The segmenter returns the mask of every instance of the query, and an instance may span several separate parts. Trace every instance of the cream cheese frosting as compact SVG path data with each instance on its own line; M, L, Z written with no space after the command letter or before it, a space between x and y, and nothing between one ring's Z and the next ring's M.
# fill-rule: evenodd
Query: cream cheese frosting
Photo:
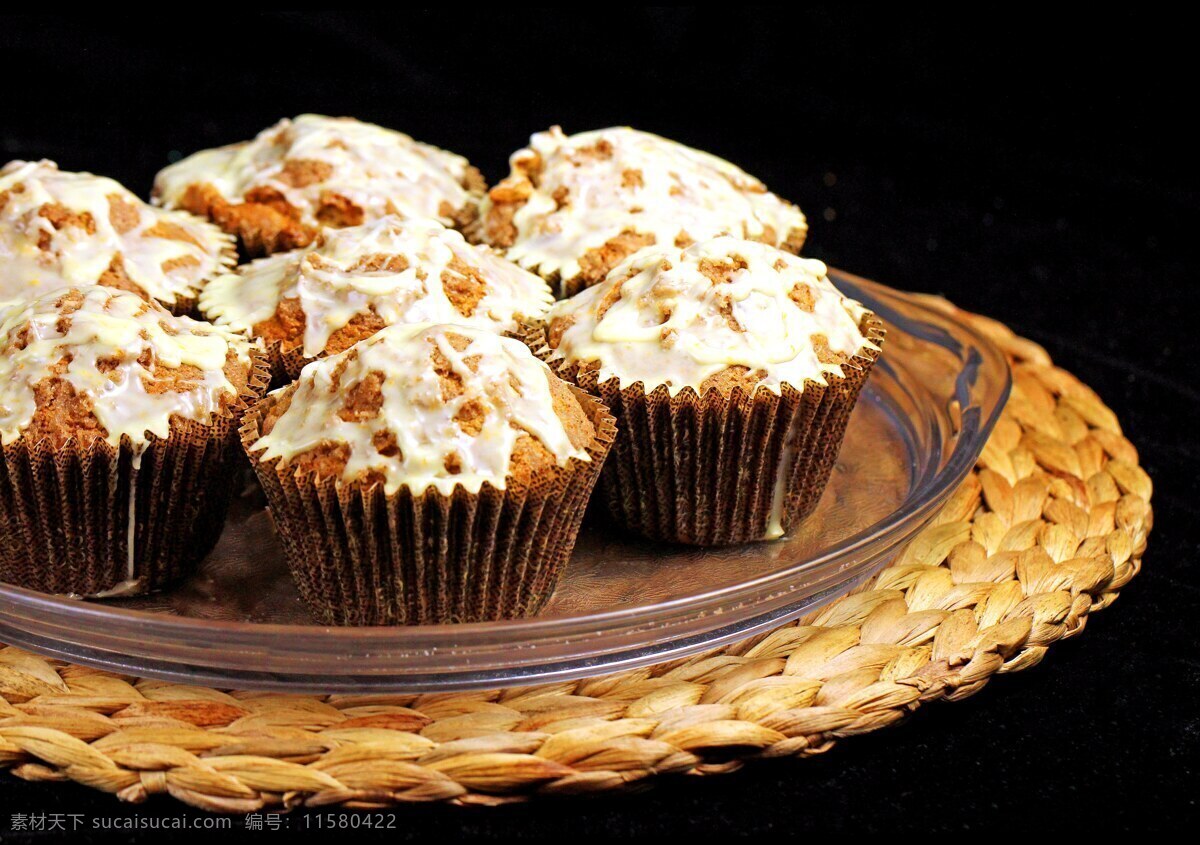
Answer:
M760 385L778 394L785 383L801 390L807 380L826 385L828 375L844 376L841 364L861 350L876 348L859 328L868 312L862 305L843 296L828 279L826 266L820 261L800 258L761 243L719 236L684 248L649 246L614 268L603 282L555 305L546 316L554 350L550 360L597 364L600 383L617 377L621 388L641 381L648 392L664 384L673 396L688 386L699 391L706 380L732 367L745 367Z
M306 114L269 126L250 141L198 152L162 170L155 179L155 199L168 207L178 207L189 186L211 184L227 202L240 202L257 189L267 189L283 198L307 226L320 227L318 213L324 197L332 194L347 199L363 212L363 223L391 213L409 217L435 217L450 225L456 211L477 201L477 195L464 186L472 169L465 158L416 140L405 134L353 119Z
M460 233L432 219L410 219L388 216L367 225L327 231L311 247L260 259L211 282L201 294L200 310L219 325L252 334L256 325L273 317L282 300L298 300L304 315L303 355L315 358L325 350L331 336L357 316L376 315L387 325L402 323L458 323L498 332L515 330L520 319L541 317L554 299L544 280L493 253L489 248L469 245Z
M630 127L609 128L566 136L558 126L532 136L529 147L511 156L512 175L493 190L483 207L485 220L497 197L525 197L512 218L516 236L506 252L511 259L550 278L556 274L565 282L581 273L581 257L625 232L649 235L658 246L680 245L724 234L762 240L772 245L799 248L808 225L800 209L767 191L759 180L718 157Z
M249 367L251 345L244 337L207 323L173 315L166 310L131 293L95 286L57 290L25 303L10 304L0 311L0 339L5 353L0 358L0 441L6 446L19 438L37 412L36 386L45 379L61 378L90 402L94 415L105 430L104 439L116 448L126 436L138 453L151 436L168 437L172 415L205 423L239 393L223 371L230 352ZM164 369L195 368L179 378L188 389L148 390L162 375Z
M232 238L207 222L186 213L152 207L112 179L89 174L60 171L54 162L44 160L36 162L12 161L0 170L0 301L27 299L64 286L102 283L114 286L135 285L143 294L167 305L193 298L204 280L231 267L235 258Z
M388 494L404 486L419 492L431 486L448 496L456 485L477 493L485 481L504 489L518 438L527 433L541 443L561 467L571 459L590 460L586 450L575 447L553 404L549 369L518 341L474 328L445 324L393 325L340 354L311 363L300 374L289 404L270 430L248 448L260 461L287 460L312 449L330 445L343 449L347 457L341 480L349 481L366 474L381 474ZM377 406L369 413L344 413L347 399L366 386L378 392ZM447 398L434 358L442 359L461 386L459 394ZM473 422L467 427L460 421L468 414Z

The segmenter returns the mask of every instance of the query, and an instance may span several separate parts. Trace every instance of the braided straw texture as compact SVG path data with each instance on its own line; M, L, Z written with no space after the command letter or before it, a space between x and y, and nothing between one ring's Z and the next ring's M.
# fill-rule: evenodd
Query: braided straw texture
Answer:
M0 765L19 777L39 781L76 781L136 803L161 792L201 809L242 813L269 806L378 805L417 801L489 803L620 788L664 773L725 773L754 758L814 755L826 751L840 738L873 731L898 721L927 701L960 699L979 691L993 675L1034 667L1054 642L1082 631L1089 614L1107 606L1138 571L1152 522L1150 481L1112 412L1077 378L1053 366L1044 350L989 319L961 314L1005 349L1014 366L1014 392L976 468L935 520L868 587L766 635L692 657L607 677L539 686L457 694L306 697L200 688L114 675L0 647ZM928 300L941 309L955 310L943 300Z

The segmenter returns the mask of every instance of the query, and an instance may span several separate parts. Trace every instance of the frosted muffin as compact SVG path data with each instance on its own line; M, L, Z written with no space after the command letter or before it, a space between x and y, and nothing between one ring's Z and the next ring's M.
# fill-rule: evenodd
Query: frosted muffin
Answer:
M807 233L806 219L799 209L769 192L760 181L720 158L660 137L626 127L604 129L566 136L559 127L532 136L529 147L518 151L510 158L511 174L491 190L483 205L482 234L484 241L504 249L510 259L550 280L565 298L604 279L609 271L634 251L651 245L680 247L719 235L735 235L798 253Z
M308 246L322 227L357 226L389 214L436 218L448 226L466 227L478 217L478 203L485 186L480 172L460 156L417 141L404 134L350 118L335 118L306 114L263 130L254 140L198 152L162 170L155 179L154 199L168 208L180 208L208 218L238 238L245 255L256 256Z
M614 436L612 420L598 401L561 381L519 341L474 328L443 324L392 325L344 352L308 365L294 384L270 394L248 414L240 435L264 489L299 591L319 621L328 624L406 624L475 621L528 615L543 606L572 550L584 508Z
M403 220L392 215L362 226L323 232L309 248L259 259L211 282L201 296L200 312L215 323L264 340L277 383L291 382L312 359L340 352L387 326L400 323L451 322L502 333L515 331L521 321L540 317L554 300L545 281L484 248L468 244L460 233L430 219Z
M617 418L620 432L601 482L610 511L622 524L650 538L705 546L781 537L815 507L837 456L848 418L883 341L882 325L865 307L842 296L827 279L825 266L756 242L720 237L683 248L653 248L640 251L612 270L604 282L554 306L543 325L526 332L531 346L562 376L603 399Z
M209 278L229 270L237 261L233 239L209 223L190 214L151 207L114 180L89 174L60 171L55 163L45 160L37 162L12 161L0 169L0 302L28 300L63 287L95 284L129 291L156 302L178 315L192 313L199 290Z
M0 437L0 580L40 591L90 596L137 593L156 588L184 573L213 546L223 522L238 456L237 423L246 406L266 389L266 370L261 358L241 336L189 318L177 316L128 292L91 286L63 289L0 311Z

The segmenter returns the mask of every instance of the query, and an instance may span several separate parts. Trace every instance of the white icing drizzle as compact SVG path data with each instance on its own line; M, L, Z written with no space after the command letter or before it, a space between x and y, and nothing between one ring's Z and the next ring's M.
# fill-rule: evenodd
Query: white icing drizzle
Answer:
M673 396L687 386L698 390L705 380L729 367L740 365L762 373L759 385L778 393L785 382L800 390L808 379L823 385L827 374L844 375L839 364L819 361L813 338L823 334L830 350L850 356L873 345L858 328L867 309L842 295L827 278L827 267L820 261L800 258L761 243L720 236L682 249L656 246L640 250L610 272L605 281L555 305L544 318L552 325L559 318L573 318L573 324L563 332L552 359L573 362L600 362L599 381L617 377L622 387L641 381L648 391L665 384ZM812 311L806 310L789 295L800 286L807 289ZM703 270L715 271L728 266L728 280L715 282Z
M273 316L281 300L298 298L305 317L303 355L314 358L324 351L332 334L358 316L373 311L387 325L402 323L458 323L498 332L513 331L522 318L540 318L554 299L544 280L495 254L488 248L469 245L460 233L430 219L403 220L392 215L362 226L327 231L309 248L260 259L210 283L201 294L200 309L217 324L251 334L255 325ZM456 309L443 288L443 273L455 280L464 278L451 262L466 264L486 286L486 293L467 317Z
M279 417L270 433L259 438L252 447L262 461L291 458L322 444L344 444L350 449L342 480L349 481L369 471L382 473L387 494L405 486L419 492L431 485L446 496L458 485L477 493L485 481L503 489L518 436L526 432L541 442L562 467L572 458L589 460L586 450L575 448L553 406L549 369L519 341L469 327L443 324L393 325L344 352L309 364L300 374L289 408ZM383 374L380 411L366 419L344 420L338 414L350 392L373 373ZM462 380L462 395L445 400L432 357L436 348ZM470 435L454 418L470 402L482 409L479 431ZM457 351L451 342L451 335L470 340L464 351ZM390 453L389 442L398 447L394 454L380 454L379 443ZM447 458L457 461L458 473L447 470ZM333 376L344 365L336 387Z
M135 550L136 536L137 512L136 504L137 498L137 481L144 449L140 447L135 449L131 464L131 475L128 495L127 512L127 529L126 533L127 549L127 559L125 584L135 582L136 556Z
M789 474L796 451L795 443L789 438L784 445L780 459L772 494L772 502L765 539L776 539L784 535L785 531L782 520L788 489Z
M418 141L400 132L352 119L306 114L291 120L285 119L259 133L254 140L198 152L162 170L155 179L154 198L168 207L177 207L189 185L211 184L228 202L241 202L252 189L266 187L281 193L307 226L320 226L314 215L323 194L335 194L346 198L364 211L364 221L395 213L407 217L435 217L450 225L453 221L443 213L443 202L457 210L479 199L462 186L470 164L465 158ZM331 168L328 177L297 186L285 168L296 162L318 162Z
M109 589L89 596L67 596L74 598L107 599L138 595L143 592L143 584L145 579L133 578L128 578ZM132 568L128 571L132 575Z
M94 414L105 430L105 440L116 448L127 435L136 451L145 446L150 436L168 437L171 416L207 422L237 390L223 372L228 351L233 350L240 361L250 364L250 342L233 332L185 317L176 317L154 303L148 303L133 294L109 288L91 286L51 292L29 302L12 304L0 311L0 339L6 352L0 359L0 443L9 444L19 438L36 413L35 384L56 374L51 370L65 357L71 358L64 373L58 376L91 401ZM191 390L150 393L145 384L159 368L176 369L188 364L200 371ZM69 312L62 304L78 298L79 308ZM98 362L115 362L111 369L101 370Z
M32 162L13 161L0 170L0 301L26 299L66 286L95 284L118 255L128 278L158 302L170 304L194 296L202 281L229 267L233 259L233 239L214 226L187 213L160 209L149 205L114 180L90 174L60 171L53 161ZM54 226L56 207L88 224ZM185 237L167 237L175 226Z
M518 237L506 253L513 260L548 277L557 271L565 281L580 273L579 257L626 231L654 235L656 245L671 246L681 234L694 241L724 234L760 238L768 225L774 232L773 245L781 245L793 231L806 231L806 219L799 209L769 192L759 180L718 157L630 127L610 128L566 136L558 126L532 136L529 146L510 157L513 173L497 190L529 191L529 200L513 215ZM539 168L535 188L524 174L531 164ZM490 199L484 199L483 214L490 208Z

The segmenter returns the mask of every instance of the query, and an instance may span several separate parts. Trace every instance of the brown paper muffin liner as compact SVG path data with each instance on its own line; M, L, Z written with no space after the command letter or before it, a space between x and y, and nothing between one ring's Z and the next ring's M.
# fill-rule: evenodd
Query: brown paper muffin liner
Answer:
M503 490L485 482L477 494L458 486L449 497L431 487L419 493L404 487L388 496L382 484L341 483L338 479L291 471L276 459L261 464L253 450L263 420L278 397L270 394L246 413L240 438L267 496L270 512L300 593L318 622L334 625L383 625L469 622L521 617L537 613L549 598L574 546L585 508L616 434L613 420L601 402L571 386L597 432L587 451L591 461L571 459L566 467L543 471L528 486L511 483Z
M318 358L304 356L302 345L296 345L289 348L285 348L282 341L277 340L264 343L272 377L271 384L272 389L288 385L297 379L305 366Z
M98 439L85 448L72 438L55 449L48 441L29 442L21 438L4 447L0 459L0 581L43 592L90 597L137 594L156 590L179 578L209 552L219 536L242 456L236 440L241 414L264 393L269 379L264 358L254 352L247 390L210 424L175 418L167 438L152 437L139 456L126 436L117 447Z
M854 406L879 352L866 349L843 366L844 378L830 377L828 386L807 381L800 390L785 384L780 394L760 388L752 397L739 388L726 395L715 389L700 395L689 387L672 397L664 385L646 394L641 381L621 389L616 377L599 384L596 370L552 360L544 325L526 326L525 342L564 379L601 398L618 420L619 433L599 484L612 517L626 528L653 540L702 546L725 545L766 539L774 522L789 531L813 511L826 486ZM859 328L879 348L885 335L881 321L869 314Z

